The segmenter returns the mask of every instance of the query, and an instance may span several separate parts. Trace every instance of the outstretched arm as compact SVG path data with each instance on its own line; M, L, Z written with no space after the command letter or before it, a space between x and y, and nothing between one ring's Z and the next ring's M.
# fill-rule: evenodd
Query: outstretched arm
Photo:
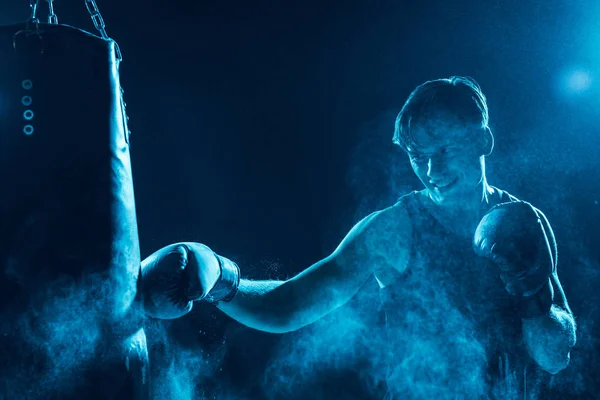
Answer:
M335 253L318 262L293 278L285 281L254 281L242 279L236 297L230 302L222 302L217 306L232 318L252 328L273 333L282 333L298 329L315 321L343 304L355 294L366 281L370 274L369 268L357 269L349 268L344 270L344 265L338 260L340 256Z
M372 214L361 221L351 230L338 247L331 255L313 265L296 276L286 281L258 281L242 280L237 294L231 302L222 302L217 306L235 320L253 328L274 333L282 333L298 329L315 321L345 303L357 293L371 275L377 270L388 268L404 268L410 246L411 228L405 209L395 206Z

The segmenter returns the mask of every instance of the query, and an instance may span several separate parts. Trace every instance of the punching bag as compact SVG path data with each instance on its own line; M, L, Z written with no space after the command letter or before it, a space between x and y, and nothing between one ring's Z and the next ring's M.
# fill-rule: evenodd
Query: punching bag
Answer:
M140 268L140 256L126 121L120 86L114 42L66 25L24 23L0 28L0 235L0 399L139 399L147 397L147 352L141 313L136 306L137 280Z

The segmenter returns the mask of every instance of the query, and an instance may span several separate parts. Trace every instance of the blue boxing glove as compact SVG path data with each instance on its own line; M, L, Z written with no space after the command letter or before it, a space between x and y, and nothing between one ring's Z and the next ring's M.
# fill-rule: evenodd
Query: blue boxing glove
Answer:
M178 318L189 313L192 309L194 301L204 300L214 303L221 301L231 301L237 292L240 278L239 268L234 262L218 255L205 245L198 243L186 242L169 245L157 251L142 261L140 286L143 305L146 315L160 319L171 319Z
M550 278L555 268L556 262L556 245L549 226L542 214L529 203L520 201L499 204L492 208L481 220L477 227L473 240L473 244L476 254L488 259L496 266L507 291L519 300L521 316L525 318L529 318L548 313L553 302L553 293Z

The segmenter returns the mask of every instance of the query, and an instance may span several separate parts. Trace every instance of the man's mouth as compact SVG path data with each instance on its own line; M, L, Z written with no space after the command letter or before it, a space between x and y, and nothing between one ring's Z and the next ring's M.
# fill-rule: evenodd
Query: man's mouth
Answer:
M431 181L431 184L436 188L442 190L446 190L453 186L455 182L456 182L458 178L454 177L456 178L447 179L436 181Z

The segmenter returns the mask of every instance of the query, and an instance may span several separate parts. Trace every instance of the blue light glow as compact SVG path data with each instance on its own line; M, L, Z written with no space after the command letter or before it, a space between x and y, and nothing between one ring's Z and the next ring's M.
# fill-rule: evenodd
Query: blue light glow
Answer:
M580 93L587 90L591 85L592 79L588 72L581 70L575 70L570 73L567 78L567 86L571 91L576 93Z
M588 91L591 87L593 82L592 75L588 70L581 68L572 68L563 72L559 82L559 90L564 95L579 95Z

